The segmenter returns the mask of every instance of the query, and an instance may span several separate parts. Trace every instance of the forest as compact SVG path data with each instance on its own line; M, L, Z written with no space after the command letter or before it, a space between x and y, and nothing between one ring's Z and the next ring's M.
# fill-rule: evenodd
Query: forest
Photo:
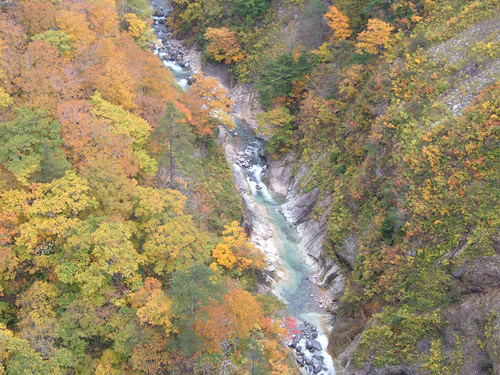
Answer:
M324 227L323 256L338 266L343 281L341 293L325 309L333 319L328 351L333 356L337 375L463 375L500 374L500 0L168 0L172 8L165 25L186 47L199 52L204 65L226 70L232 87L223 87L216 78L199 72L185 92L152 50L160 42L151 28L154 13L148 0L4 0L0 2L0 374L98 374L289 375L301 373L287 344L297 331L297 321L265 284L267 259L251 241L251 232L242 228L249 211L240 196L219 135L235 129L231 88L250 85L259 100L255 131L266 143L265 159L270 163L290 160L297 195L317 194L309 223L318 222Z
M242 207L223 153L214 138L218 124L233 126L228 114L232 105L214 79L199 77L189 93L183 92L150 49L156 40L150 29L151 10L145 1L54 1L39 0L1 2L0 29L0 374L204 374L219 373L288 373L289 362L281 342L288 334L282 323L284 306L272 295L256 295L263 260L240 227Z

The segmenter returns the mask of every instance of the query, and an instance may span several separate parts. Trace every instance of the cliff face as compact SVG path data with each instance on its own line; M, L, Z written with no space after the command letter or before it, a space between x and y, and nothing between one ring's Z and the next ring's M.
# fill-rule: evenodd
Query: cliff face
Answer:
M308 170L306 166L298 163L296 156L292 152L283 159L272 161L269 166L268 177L270 189L286 197L286 202L281 209L284 216L289 223L296 226L299 238L299 251L303 254L304 260L314 272L310 277L311 281L325 289L322 302L323 306L329 311L334 313L337 307L338 301L343 292L345 285L345 278L340 268L327 253L324 248L324 242L327 238L326 223L328 217L330 197L320 197L319 189L315 188L308 192L301 191L299 186L307 174ZM293 174L293 167L298 165L298 173Z

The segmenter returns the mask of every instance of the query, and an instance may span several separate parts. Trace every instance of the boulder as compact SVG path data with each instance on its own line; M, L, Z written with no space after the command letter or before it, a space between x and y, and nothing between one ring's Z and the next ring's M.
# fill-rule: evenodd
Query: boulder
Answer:
M306 340L306 341L305 345L306 349L310 350L314 348L313 343L311 340Z
M297 362L300 367L303 367L305 362L304 357L302 356L298 356L297 358Z
M312 342L312 346L315 350L320 351L322 350L322 347L320 342L316 340L313 340Z

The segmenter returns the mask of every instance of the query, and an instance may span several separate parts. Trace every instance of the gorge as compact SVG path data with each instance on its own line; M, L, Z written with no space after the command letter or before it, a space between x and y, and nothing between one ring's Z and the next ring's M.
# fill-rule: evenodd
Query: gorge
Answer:
M289 345L295 354L296 361L306 374L335 375L333 360L327 350L332 317L325 309L326 305L331 303L331 299L319 285L329 285L324 279L331 276L331 266L325 269L320 267L317 259L306 261L308 249L294 225L302 223L300 230L302 236L312 236L321 253L322 233L307 232L308 220L316 199L296 207L294 200L304 200L299 195L291 175L284 176L290 186L286 186L286 181L278 178L280 186L273 186L275 191L270 191L263 179L273 181L267 175L274 175L280 171L275 162L273 170L268 173L268 167L265 155L265 141L259 139L245 119L239 118L237 114L245 113L250 121L253 117L250 93L236 87L239 92L234 118L237 125L235 130L227 130L221 127L219 138L223 145L234 175L236 185L246 208L246 218L252 243L265 254L268 265L265 270L268 276L267 283L286 305L291 316L299 321L300 332L295 335ZM174 40L164 24L169 11L167 2L157 1L153 3L155 12L153 28L162 45L155 48L155 52L160 58L165 66L171 70L177 82L183 89L187 88L193 74L198 73L202 64L196 51L187 51L179 41ZM293 190L290 195L287 190Z

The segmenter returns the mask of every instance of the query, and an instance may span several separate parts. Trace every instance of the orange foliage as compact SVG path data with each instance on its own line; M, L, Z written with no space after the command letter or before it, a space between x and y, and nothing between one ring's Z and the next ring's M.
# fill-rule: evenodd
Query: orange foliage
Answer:
M23 1L21 4L21 19L23 24L26 25L28 33L32 35L41 33L47 30L56 28L56 11L53 1L45 0Z
M205 307L196 321L195 330L199 335L205 338L209 351L218 353L222 353L221 348L221 343L233 337L243 338L249 338L251 330L260 329L261 324L264 320L264 314L260 305L252 294L240 288L234 283L227 284L228 292L223 296L221 301L213 300L211 304Z
M212 136L218 124L233 128L235 126L232 118L230 114L233 102L227 96L227 89L223 88L214 77L206 77L198 73L195 77L195 84L191 87L190 92L193 102L192 120L191 123L194 127L196 133L201 136Z
M227 269L233 269L236 267L242 270L252 268L261 269L264 265L263 255L259 250L255 249L249 241L243 228L240 227L237 222L232 222L231 225L225 226L224 237L223 241L217 245L213 252L213 258L217 263Z
M102 120L95 119L91 114L91 105L87 101L81 100L74 100L61 103L57 108L58 119L62 128L62 136L67 152L70 156L74 165L82 167L95 164L97 158L103 160L114 161L118 162L123 172L130 177L138 173L138 166L134 156L131 144L132 140L122 135L112 131L108 123Z
M205 345L208 352L218 353L222 353L221 344L224 341L230 338L234 330L234 322L233 317L227 309L228 306L224 303L213 300L210 304L203 309L202 315L207 314L208 319L197 319L195 325L195 332L205 339Z
M158 280L149 276L144 282L144 287L132 295L134 306L138 307L137 315L141 323L162 326L167 334L172 331L172 324L170 321L170 311L172 304L170 300L162 290L162 283Z
M338 40L343 40L349 38L352 33L349 23L349 19L346 15L339 11L337 7L332 5L327 12L324 17L327 22L329 26L333 31L333 36Z

